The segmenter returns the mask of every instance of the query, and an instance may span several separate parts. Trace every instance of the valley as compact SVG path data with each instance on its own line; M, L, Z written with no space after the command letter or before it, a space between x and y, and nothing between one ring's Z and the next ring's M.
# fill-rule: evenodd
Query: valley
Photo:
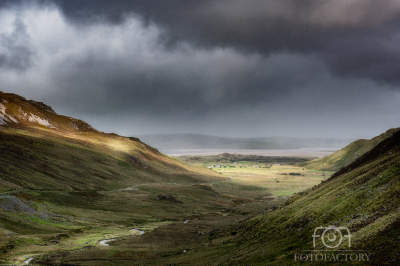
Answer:
M4 197L12 197L18 200L11 203L17 206L15 210L11 210L2 217L7 230L2 233L7 236L2 258L4 262L9 261L22 264L27 260L33 258L30 263L48 264L77 263L81 265L90 258L91 263L121 263L129 259L130 263L140 265L152 264L162 254L174 260L174 254L197 249L206 245L214 232L219 232L266 209L282 205L287 200L288 190L300 191L305 186L311 186L319 183L326 178L321 172L304 171L300 168L289 165L274 166L262 164L264 168L257 169L250 167L235 171L225 168L205 169L220 178L213 181L201 182L184 182L177 180L168 183L156 182L139 184L114 190L71 190L73 191L23 189L18 191L3 192ZM289 171L300 171L301 176L291 176ZM22 209L22 200L33 210ZM135 243L141 247L133 249L126 243ZM137 232L131 229L137 229L146 233L139 236ZM260 163L250 157L248 163ZM133 262L128 258L143 258ZM0 204L5 204L0 195ZM300 186L305 179L309 181ZM289 163L291 158L285 158Z
M364 251L363 257L383 265L392 265L399 261L399 225L400 204L399 200L400 136L398 129L392 129L369 141L357 141L323 158L237 154L226 153L205 156L191 155L172 157L164 154L137 138L98 131L83 121L59 115L45 104L27 100L17 95L0 93L2 120L0 130L0 265L278 265L303 265L304 261L295 259L307 251L330 252L329 246L315 245L314 229L323 226L347 227L351 234L352 249ZM347 253L345 242L339 242L336 252ZM343 265L342 262L320 261L321 265ZM358 261L351 264L362 265L367 261Z

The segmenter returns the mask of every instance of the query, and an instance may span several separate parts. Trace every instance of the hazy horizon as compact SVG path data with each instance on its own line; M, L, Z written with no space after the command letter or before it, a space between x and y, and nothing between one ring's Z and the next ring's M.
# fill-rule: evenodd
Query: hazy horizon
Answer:
M330 137L325 138L323 137L303 137L283 136L277 136L279 135L271 136L260 136L250 137L252 136L246 137L228 137L221 135L204 134L194 133L153 133L149 134L142 134L136 135L136 137L152 135L202 135L214 137L225 138L249 139L268 138L291 138L310 139L345 139L352 140L356 138Z
M371 138L399 125L400 103L400 41L400 4L394 0L336 1L332 0L316 1L284 0L280 1L244 0L221 1L169 0L156 2L144 0L131 1L25 0L5 0L0 2L0 91L17 94L29 99L44 102L60 114L82 119L100 131L117 133L126 136L136 136L144 134L187 133L232 137L272 137L331 138Z

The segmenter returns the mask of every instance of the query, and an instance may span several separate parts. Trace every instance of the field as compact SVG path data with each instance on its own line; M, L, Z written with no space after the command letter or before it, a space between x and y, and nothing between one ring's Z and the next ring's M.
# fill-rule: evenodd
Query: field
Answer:
M212 187L223 193L241 194L243 197L247 197L255 199L261 198L267 194L274 196L289 196L295 193L314 186L320 183L335 172L329 171L315 171L296 166L299 163L309 161L309 158L289 157L277 157L254 155L241 155L224 153L218 156L183 156L177 157L182 161L194 164L198 166L208 167L217 173L222 174L232 179L231 182L213 184Z
M233 178L232 179L233 183L239 185L238 188L240 188L244 196L257 196L257 191L260 192L259 196L266 192L274 196L289 196L295 193L319 184L323 180L330 176L334 172L322 171L317 171L303 170L303 168L289 165L274 165L267 168L246 167L226 168L216 168L215 171ZM219 183L212 186L220 191L231 191L232 188L226 183Z

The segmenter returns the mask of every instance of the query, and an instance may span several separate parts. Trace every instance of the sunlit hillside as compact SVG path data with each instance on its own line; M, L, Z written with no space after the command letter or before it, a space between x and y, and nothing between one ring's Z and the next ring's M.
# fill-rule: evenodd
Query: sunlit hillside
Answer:
M330 155L308 162L301 163L300 166L303 166L309 169L321 170L332 171L337 171L344 167L348 165L367 152L374 148L377 144L391 136L396 132L400 130L400 128L393 128L380 135L375 137L370 140L360 139L337 151Z

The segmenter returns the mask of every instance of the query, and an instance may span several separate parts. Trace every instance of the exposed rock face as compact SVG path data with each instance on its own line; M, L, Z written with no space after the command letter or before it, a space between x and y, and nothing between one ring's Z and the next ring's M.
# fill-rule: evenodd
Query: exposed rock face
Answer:
M31 100L27 101L34 106L38 106L41 109L47 112L52 113L57 115L57 114L50 106L46 105L42 102L38 102Z
M25 203L16 197L14 196L10 196L6 195L8 196L0 196L0 208L5 210L9 212L27 211L32 212L37 212L31 208Z
M165 200L177 203L184 203L174 197L170 195L158 195L156 199L159 200Z
M27 214L42 214L30 207L29 205L22 201L18 198L14 196L1 196L0 194L0 209L2 209L8 212L13 212Z

